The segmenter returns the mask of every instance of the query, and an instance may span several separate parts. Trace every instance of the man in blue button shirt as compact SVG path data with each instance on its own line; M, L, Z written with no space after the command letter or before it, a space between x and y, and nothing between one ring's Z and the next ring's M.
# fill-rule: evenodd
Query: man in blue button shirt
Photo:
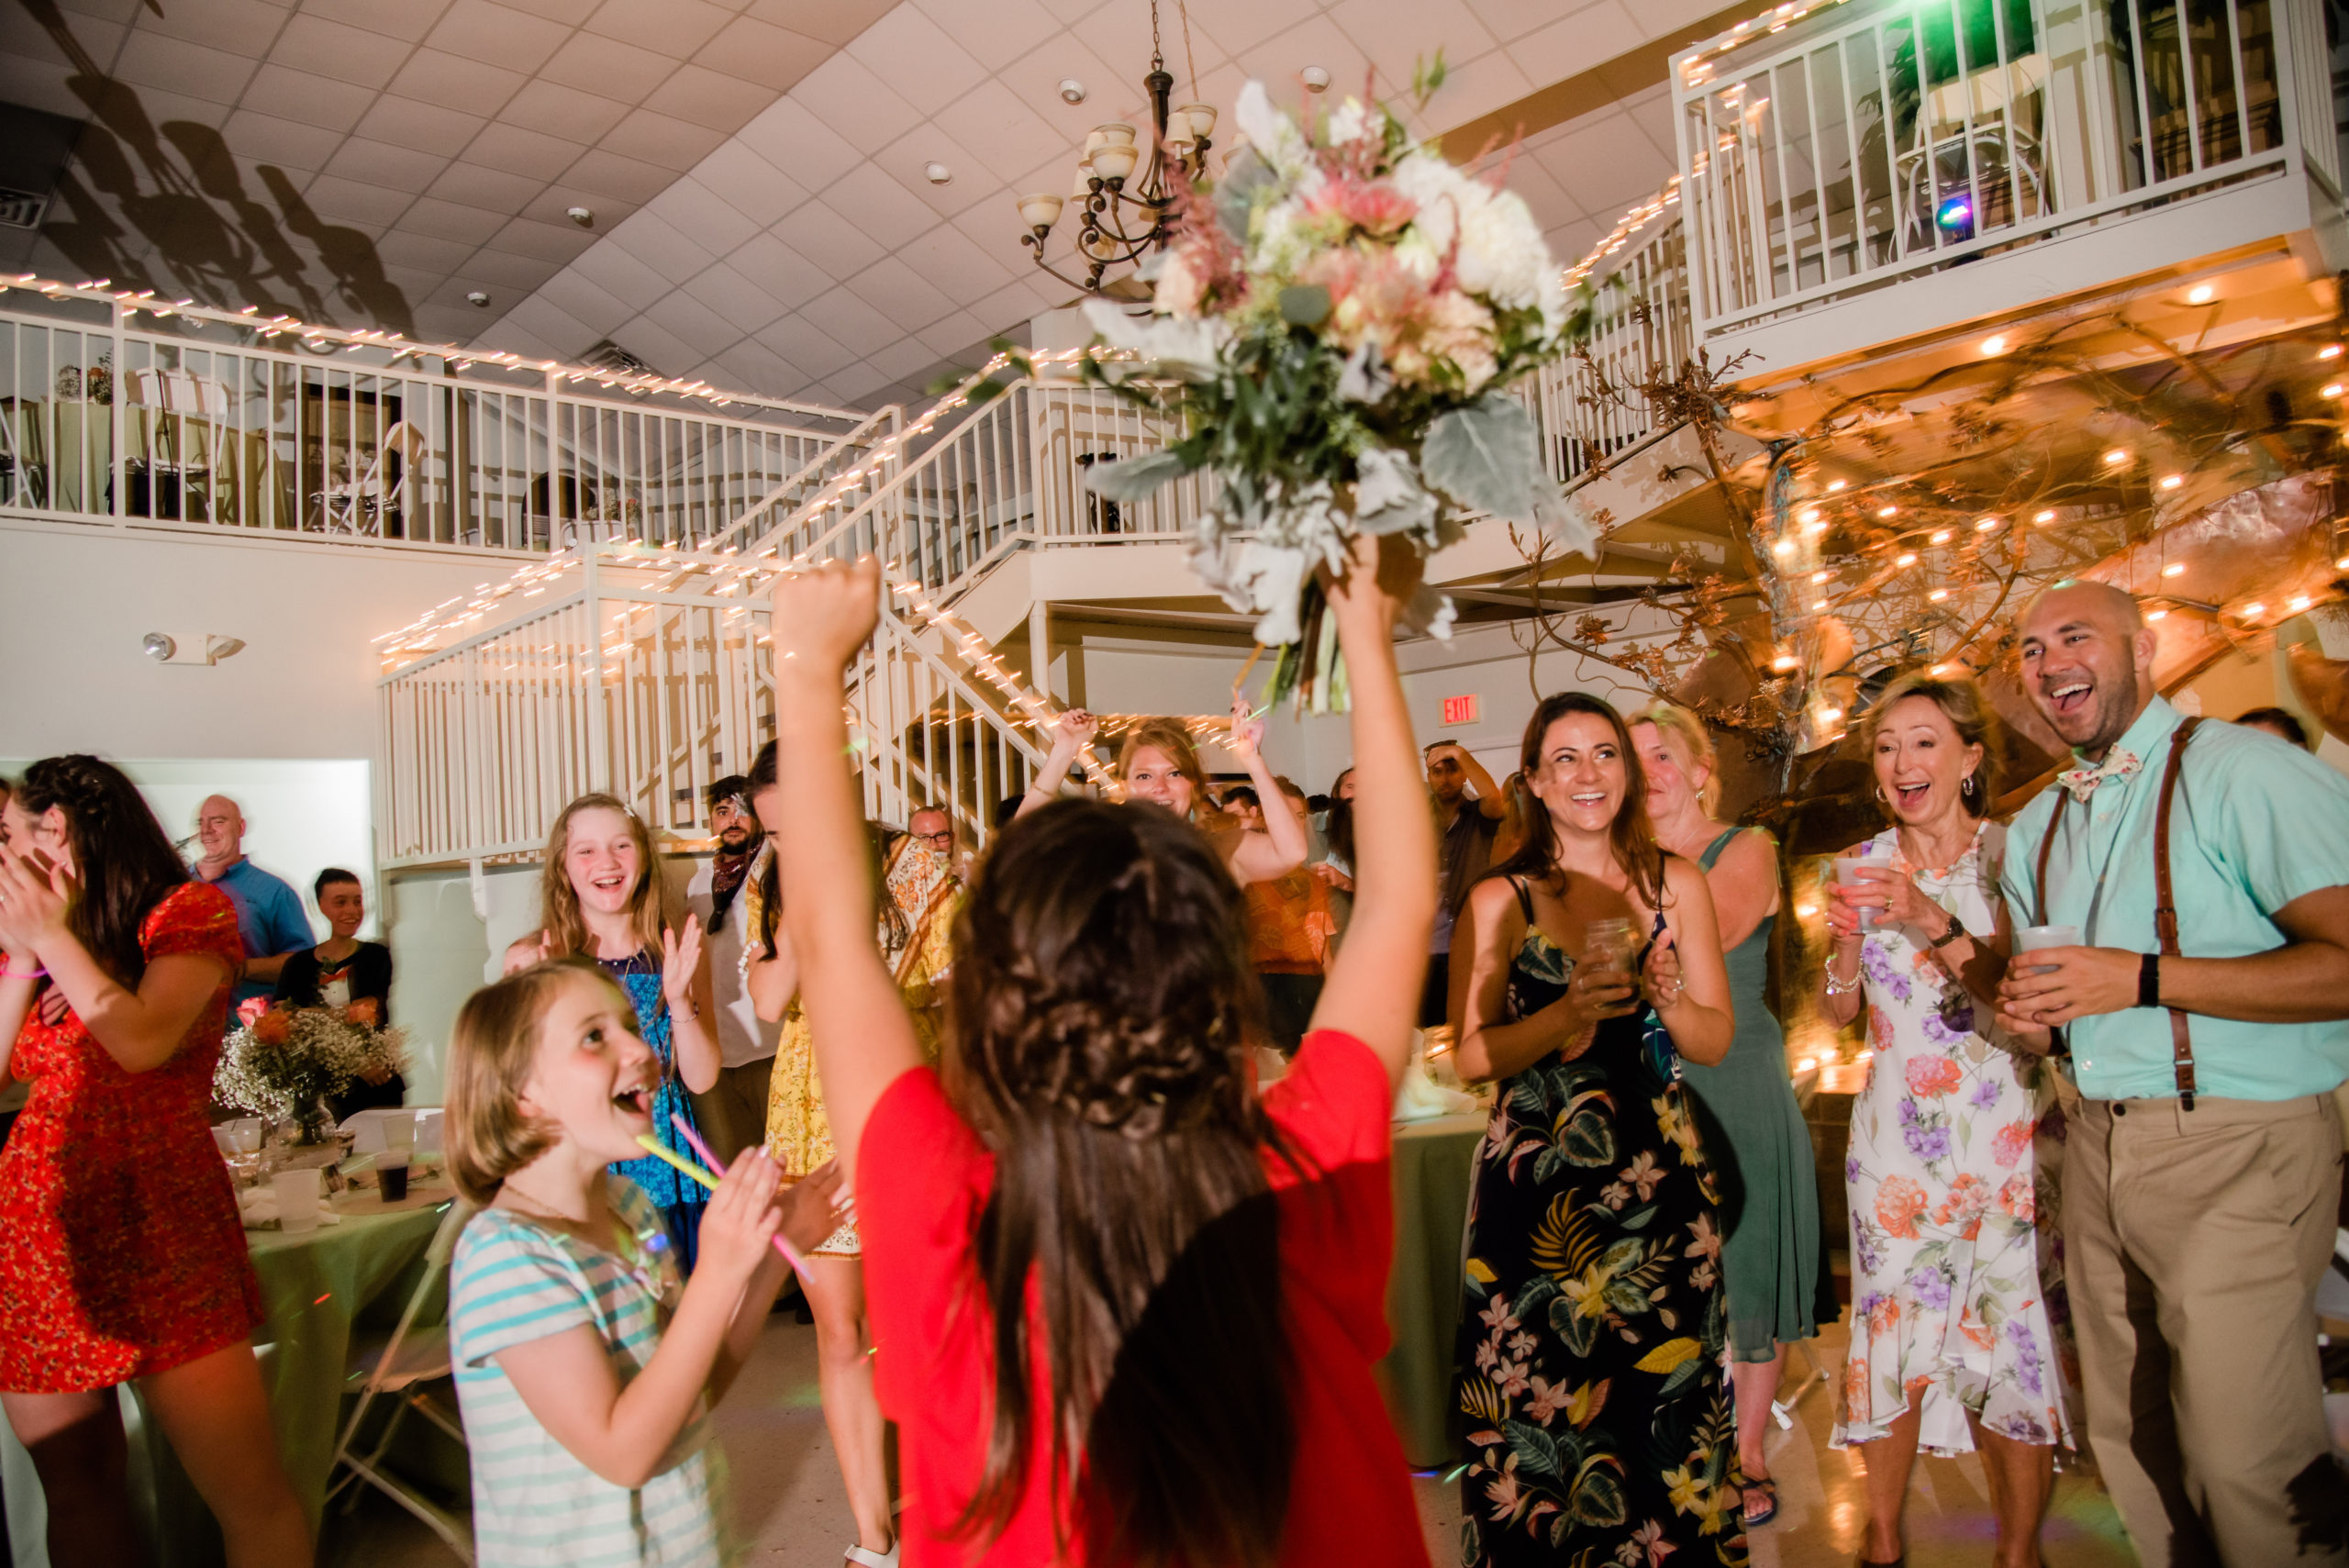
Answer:
M2155 641L2131 596L2108 584L2070 582L2039 594L2020 617L2022 680L2035 705L2074 751L2076 765L2019 814L2010 830L2002 885L2012 924L2076 927L2080 944L2016 954L1998 992L2000 1022L2042 1050L2062 1027L2081 1102L2065 1143L2062 1223L2091 1440L2104 1477L2146 1568L2222 1562L2232 1568L2349 1563L2349 1488L2330 1452L2312 1296L2332 1254L2343 1142L2332 1093L2349 1072L2349 783L2300 750L2243 727L2203 723L2185 744L2168 817L2170 906L2176 911L2175 956L2163 955L2155 851L2164 779L2184 721L2152 682Z
M240 843L246 828L238 805L224 795L208 796L197 809L197 838L204 853L190 868L199 878L217 885L236 907L239 932L247 957L232 995L232 1007L253 996L271 997L286 955L311 947L317 940L296 892L285 882L254 865L244 856Z

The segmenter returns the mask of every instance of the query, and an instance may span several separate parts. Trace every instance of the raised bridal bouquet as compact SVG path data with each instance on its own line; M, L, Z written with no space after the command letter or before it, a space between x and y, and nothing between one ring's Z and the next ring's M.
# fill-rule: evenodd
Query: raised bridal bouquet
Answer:
M290 1118L298 1122L303 1143L317 1142L330 1114L325 1101L363 1077L373 1082L404 1070L406 1038L404 1029L377 1027L378 1010L373 999L362 999L345 1008L274 1009L239 1015L240 1027L227 1036L215 1077L214 1095L220 1103L275 1120Z
M1297 691L1315 712L1345 707L1344 679L1314 567L1341 565L1354 534L1404 534L1426 555L1463 537L1465 518L1481 515L1543 528L1566 550L1589 551L1597 536L1544 469L1532 416L1510 388L1587 332L1588 297L1571 295L1524 201L1422 146L1385 106L1352 99L1298 122L1275 108L1261 83L1249 83L1235 109L1246 142L1219 182L1183 193L1176 241L1155 262L1153 306L1142 317L1104 300L1086 305L1089 325L1126 359L1087 361L1086 373L1180 422L1185 435L1167 450L1092 468L1086 484L1109 499L1137 502L1176 477L1208 469L1221 491L1191 525L1193 566L1234 608L1254 614L1256 640L1280 650L1267 692L1272 701ZM1448 599L1423 585L1407 617L1413 628L1447 639L1453 611ZM1441 63L1418 84L1422 97L1441 80Z

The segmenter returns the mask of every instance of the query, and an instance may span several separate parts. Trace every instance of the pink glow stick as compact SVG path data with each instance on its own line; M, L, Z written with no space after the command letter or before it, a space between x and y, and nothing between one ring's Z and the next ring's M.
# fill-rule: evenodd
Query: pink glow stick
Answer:
M672 1112L672 1124L712 1173L723 1175L726 1168L687 1120L679 1113ZM807 1260L789 1240L779 1233L773 1238L774 1245L803 1279L812 1279L811 1269Z

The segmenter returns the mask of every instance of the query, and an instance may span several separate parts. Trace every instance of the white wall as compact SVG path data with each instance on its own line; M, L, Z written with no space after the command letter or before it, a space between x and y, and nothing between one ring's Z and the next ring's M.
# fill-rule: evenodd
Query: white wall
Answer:
M114 758L371 758L373 752L373 684L379 672L373 638L406 623L423 609L484 582L503 582L515 562L395 549L159 534L0 519L0 668L10 672L7 700L0 707L0 755L32 757L84 751ZM244 639L246 648L216 666L158 665L141 652L141 638L153 631L214 633Z

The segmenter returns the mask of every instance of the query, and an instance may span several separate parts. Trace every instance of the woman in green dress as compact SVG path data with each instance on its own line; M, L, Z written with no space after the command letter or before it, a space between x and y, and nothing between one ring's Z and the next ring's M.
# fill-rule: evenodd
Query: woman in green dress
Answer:
M1647 782L1649 815L1661 846L1702 866L1715 902L1737 1024L1730 1053L1716 1065L1685 1064L1685 1081L1721 1193L1720 1209L1726 1230L1723 1256L1745 1524L1766 1524L1776 1514L1777 1498L1762 1450L1789 1342L1809 1338L1839 1315L1824 1263L1813 1147L1790 1083L1782 1030L1765 1003L1770 940L1780 900L1776 843L1764 828L1740 829L1715 820L1720 791L1713 746L1700 718L1685 708L1660 702L1633 716L1631 733Z

